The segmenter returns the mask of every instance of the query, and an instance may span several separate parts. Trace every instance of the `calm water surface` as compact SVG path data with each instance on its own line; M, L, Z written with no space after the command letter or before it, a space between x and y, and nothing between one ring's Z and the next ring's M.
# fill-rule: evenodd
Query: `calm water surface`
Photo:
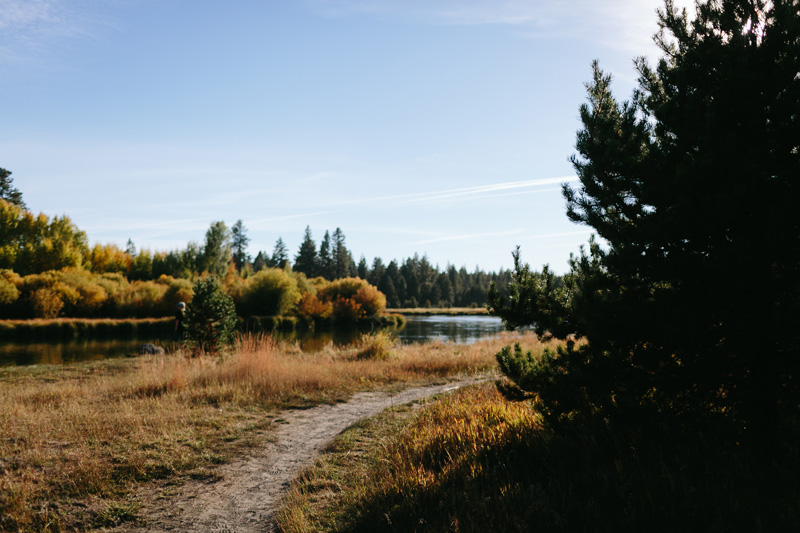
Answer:
M58 364L121 357L137 354L140 346L144 343L152 343L163 347L168 351L174 346L170 338L163 339L145 338L112 339L61 342L13 343L0 343L0 366L40 364ZM402 343L424 342L431 340L451 341L464 344L472 343L483 337L502 331L503 327L499 318L487 316L408 316L406 326L394 333ZM310 352L317 351L330 342L340 346L349 344L356 340L362 332L355 329L338 329L319 332L297 332L279 333L275 336L280 340L296 341L304 351Z

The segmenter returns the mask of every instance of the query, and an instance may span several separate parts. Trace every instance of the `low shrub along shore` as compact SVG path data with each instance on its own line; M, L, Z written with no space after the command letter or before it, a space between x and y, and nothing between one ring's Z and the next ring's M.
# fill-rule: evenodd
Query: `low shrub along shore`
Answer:
M450 308L398 308L386 309L386 312L412 316L416 315L423 316L453 316L476 315L489 315L488 309L481 307L454 307Z
M143 319L78 319L72 318L13 320L0 320L0 341L59 340L135 337L150 337L167 338L171 336L174 329L174 317ZM332 319L315 321L291 316L254 316L238 320L239 331L251 333L300 330L305 329L322 329L342 326ZM405 316L395 313L385 313L376 317L360 319L349 324L353 327L372 328L390 327L397 328L404 326Z
M140 482L190 475L196 477L212 475L214 465L229 459L269 427L269 414L278 410L346 399L354 391L411 386L453 377L495 372L494 354L503 346L520 338L527 345L539 345L535 338L507 333L466 346L439 342L410 345L393 345L384 338L362 338L355 346L336 349L332 345L315 354L303 353L290 344L278 345L269 336L241 336L229 356L219 357L150 356L62 366L0 367L0 476L0 531L79 530L111 526L122 520L135 520L139 511L129 505L126 496Z
M46 339L51 340L65 340L99 338L150 336L155 337L169 335L174 329L174 318L128 319L81 319L61 318L58 319L0 320L0 341L20 341Z

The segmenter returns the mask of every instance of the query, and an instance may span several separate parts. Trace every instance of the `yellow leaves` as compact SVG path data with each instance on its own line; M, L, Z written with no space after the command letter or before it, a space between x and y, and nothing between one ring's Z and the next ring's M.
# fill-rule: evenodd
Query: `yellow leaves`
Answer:
M456 393L420 413L414 424L407 428L397 440L395 457L401 463L396 472L406 471L409 476L419 480L429 475L446 477L450 472L467 470L476 476L481 470L481 457L497 448L502 448L507 441L516 439L522 425L529 429L538 426L533 412L527 405L505 401L493 387Z
M329 317L333 311L333 305L329 302L323 302L319 300L315 294L307 293L302 296L300 301L297 306L297 310L300 315L311 318L319 318L324 319Z
M332 303L334 316L341 319L355 319L375 316L384 310L386 305L386 298L380 291L366 281L359 278L348 277L336 280L318 288L318 297L323 301Z
M90 260L92 271L97 273L114 272L128 272L131 264L131 259L130 255L113 244L109 244L103 245L99 244L95 244L91 251Z

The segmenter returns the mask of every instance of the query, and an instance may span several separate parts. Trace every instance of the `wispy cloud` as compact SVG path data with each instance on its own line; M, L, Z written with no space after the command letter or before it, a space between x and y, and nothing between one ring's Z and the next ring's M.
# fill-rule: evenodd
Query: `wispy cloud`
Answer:
M558 177L554 178L550 178L516 181L470 187L420 193L403 201L403 203L413 203L428 202L442 200L449 200L468 197L469 198L479 197L502 191L519 191L524 189L537 188L548 185L558 184L569 181L573 181L577 179L576 177Z
M504 25L518 29L534 37L556 37L588 39L604 46L640 53L652 44L651 37L657 29L655 11L663 6L663 0L613 0L602 2L594 0L573 0L569 2L554 2L550 0L306 0L307 4L319 12L331 16L345 16L353 14L400 17L432 24L455 25ZM691 7L694 0L676 0L677 7Z
M393 195L343 199L335 202L323 202L322 205L330 208L372 204L381 205L403 205L442 201L450 201L480 199L500 196L539 192L552 191L554 188L543 188L549 185L556 185L577 180L577 176L568 176L504 182L470 187L456 188L408 193Z
M248 220L248 224L252 229L269 228L272 223L289 220L298 219L305 219L329 214L331 211L319 211L313 212L298 213L287 215L254 219Z
M512 235L518 235L524 231L521 229L504 231L453 235L447 235L435 238L417 241L409 243L411 245L422 245L452 241L469 241L484 240L490 238L502 237Z
M71 38L87 38L91 33L91 28L99 22L97 11L92 1L78 2L67 0L0 0L0 64L17 64L48 59L50 55L58 53L64 41Z
M524 241L526 240L548 239L552 238L569 236L584 235L588 237L589 234L592 233L588 228L584 230L552 233L532 235L525 237Z

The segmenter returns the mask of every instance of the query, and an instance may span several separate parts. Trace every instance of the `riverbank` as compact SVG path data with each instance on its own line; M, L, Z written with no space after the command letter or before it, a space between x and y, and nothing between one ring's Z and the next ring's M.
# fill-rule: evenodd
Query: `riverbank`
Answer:
M96 339L145 337L160 338L171 338L174 328L174 318L170 317L143 319L95 319L73 318L11 320L0 320L0 341L16 341L49 340L60 341ZM318 329L322 330L340 327L360 328L365 329L390 327L401 328L405 322L404 315L397 313L383 313L375 317L363 318L353 322L338 322L332 319L320 320L307 320L294 316L254 316L239 319L239 330L243 332L256 333L276 331L311 330Z
M462 307L458 308L455 307L451 308L398 308L386 309L386 313L394 313L402 315L417 316L455 316L478 315L489 315L488 309L481 307Z
M163 318L135 319L81 319L71 318L16 320L0 320L0 341L59 340L66 340L100 338L149 336L154 337L169 336L174 329L174 318Z
M496 351L517 339L536 350L540 346L534 337L505 334L467 346L448 343L393 345L384 338L365 337L360 344L338 349L331 346L315 354L300 353L291 345L278 345L268 337L245 336L232 354L220 360L206 357L189 358L178 355L155 356L62 366L0 367L0 427L5 428L0 450L0 530L80 530L105 527L136 519L141 510L127 500L127 495L144 481L177 482L185 478L214 479L217 464L227 462L270 435L279 410L342 401L357 391L394 389L494 371Z

